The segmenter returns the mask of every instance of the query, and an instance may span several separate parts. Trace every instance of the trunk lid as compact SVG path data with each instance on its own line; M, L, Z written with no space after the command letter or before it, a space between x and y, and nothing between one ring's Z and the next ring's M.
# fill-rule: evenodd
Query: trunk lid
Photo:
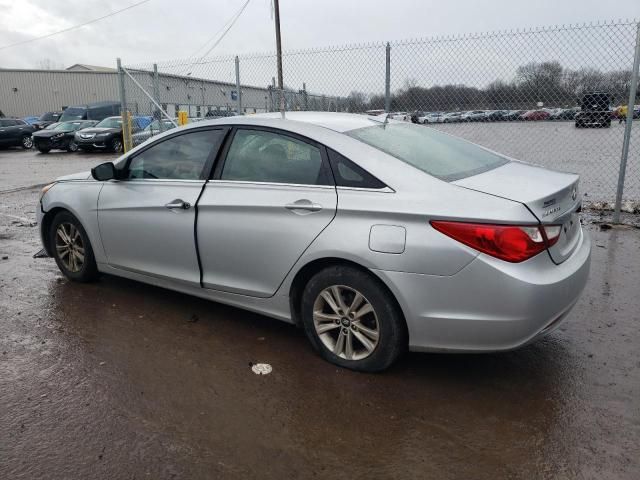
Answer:
M578 245L581 234L580 221L578 213L581 206L581 195L578 188L579 175L559 172L515 161L513 161L492 170L453 182L455 185L523 203L543 225L561 225L561 232L558 241L549 250L552 260L559 264L568 258Z

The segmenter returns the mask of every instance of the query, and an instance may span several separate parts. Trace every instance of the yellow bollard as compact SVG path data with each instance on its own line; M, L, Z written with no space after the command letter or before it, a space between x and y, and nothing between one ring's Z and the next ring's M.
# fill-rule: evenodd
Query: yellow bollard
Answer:
M180 110L178 113L178 124L179 126L186 125L188 122L188 115L186 111Z

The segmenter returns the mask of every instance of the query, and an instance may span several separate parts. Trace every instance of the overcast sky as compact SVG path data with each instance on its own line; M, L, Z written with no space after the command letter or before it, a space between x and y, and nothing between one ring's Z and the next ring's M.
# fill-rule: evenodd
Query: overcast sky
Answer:
M353 43L388 40L592 21L597 20L640 17L640 0L544 0L526 1L504 0L451 0L281 0L281 14L283 49L290 50ZM27 68L39 66L45 58L57 66L68 66L77 62L115 67L115 57L122 57L125 64L131 64L189 57L211 37L241 7L245 0L152 0L145 4L94 24L44 40L0 51L0 68ZM0 47L16 42L63 29L130 5L137 0L0 0ZM270 17L270 0L252 0L233 28L210 55L224 55L275 50L273 23Z

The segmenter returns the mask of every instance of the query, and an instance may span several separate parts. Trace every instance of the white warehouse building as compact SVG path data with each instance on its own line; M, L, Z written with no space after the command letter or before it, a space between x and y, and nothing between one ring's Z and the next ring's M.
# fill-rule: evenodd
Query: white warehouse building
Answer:
M48 111L59 111L68 106L79 105L101 101L120 101L117 69L80 64L76 64L64 70L44 70L0 69L0 110L8 117L36 116ZM211 110L233 111L237 109L237 84L165 73L158 73L158 86L160 102L169 115L177 116L177 110L186 110L191 117L203 117ZM126 102L134 115L150 115L155 110L152 102L142 89L153 95L153 74L147 71L129 71L143 89L137 86L129 77L125 76ZM277 95L270 87L241 86L242 113L258 113L278 109ZM307 94L292 91L286 93L288 109L300 109Z

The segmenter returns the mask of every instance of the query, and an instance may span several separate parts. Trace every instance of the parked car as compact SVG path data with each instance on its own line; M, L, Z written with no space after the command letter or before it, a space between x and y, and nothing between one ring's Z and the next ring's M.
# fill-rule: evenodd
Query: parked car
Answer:
M426 124L439 123L443 123L444 121L444 113L442 112L433 112L428 114L424 117L423 118L421 123Z
M36 116L26 116L21 119L27 123L27 124L32 125L38 121L40 117Z
M485 111L483 110L476 110L472 111L464 112L461 116L461 121L469 122L478 121L483 121L485 117Z
M105 119L96 124L95 126L76 132L74 136L74 141L77 145L79 149L87 152L95 150L106 150L121 153L123 150L123 141L122 116L113 116ZM134 125L133 130L134 133L140 130L139 126L137 122L137 117L133 117L132 120Z
M0 118L0 148L15 146L20 146L27 150L33 147L32 134L35 130L34 126L29 125L24 121L20 119Z
M546 120L550 118L551 114L546 110L540 109L530 110L521 115L521 120L532 121L537 121Z
M512 121L521 120L521 116L525 113L526 113L526 110L509 110L507 114L503 118L508 121Z
M33 142L37 150L43 153L47 153L53 149L66 150L73 153L79 149L74 137L76 132L94 126L99 122L92 120L77 120L75 121L61 122L50 125L44 129L33 133Z
M33 124L36 130L44 129L51 124L59 121L61 116L62 116L62 112L44 112Z
M141 130L136 133L132 134L132 142L134 146L139 145L153 136L157 135L163 131L167 131L176 127L174 123L164 118L162 121L163 130L160 129L160 120L155 120ZM174 118L174 122L178 123L177 122L177 118Z
M552 120L573 120L579 110L580 110L578 106L573 108L561 108L555 109L553 113L551 113L550 118Z
M310 341L323 358L343 367L364 371L384 370L405 350L470 352L512 350L547 335L560 325L577 300L588 278L591 243L580 223L579 177L518 162L436 129L353 114L318 112L289 112L283 120L278 113L201 122L175 129L89 171L63 177L44 188L36 213L44 248L71 281L91 281L105 272L244 308L303 326Z
M584 95L581 104L581 110L575 116L575 127L578 128L592 126L609 128L611 125L611 117L612 113L611 102L611 97L608 93L602 92L592 92Z
M507 115L508 111L504 110L492 110L486 112L484 120L485 121L493 122L505 120L505 116Z
M462 112L450 112L443 115L443 123L448 123L461 122Z
M58 121L62 121L60 122L75 120L95 120L100 121L108 117L120 115L121 103L114 101L105 101L67 107Z

